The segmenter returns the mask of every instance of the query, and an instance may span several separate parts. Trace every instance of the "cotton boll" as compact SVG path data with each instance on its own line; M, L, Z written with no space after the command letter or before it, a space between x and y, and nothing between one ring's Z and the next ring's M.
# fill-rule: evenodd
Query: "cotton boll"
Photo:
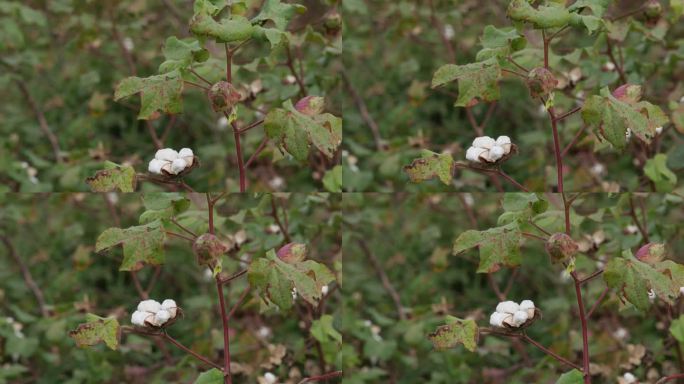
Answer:
M179 157L183 159L187 164L187 167L192 166L194 158L194 154L192 150L189 148L182 148L179 152Z
M329 287L326 285L325 285L321 287L321 292L323 295L327 295L329 291Z
M273 373L269 372L266 372L263 377L266 384L274 384L277 382L277 378Z
M514 317L513 314L511 314L505 313L502 321L502 325L506 325L514 327L518 327L515 324L513 317Z
M171 314L167 310L161 309L163 310L160 310L155 314L153 324L159 326L165 323L171 318Z
M143 326L145 325L145 321L148 317L153 316L155 316L153 314L149 312L140 311L136 311L132 314L131 319L131 323L135 325Z
M178 158L171 163L171 172L169 173L176 174L177 174L183 171L187 166L187 165L186 161L181 158Z
M155 300L145 300L140 302L137 308L138 311L142 311L154 313L158 312L161 308L161 304Z
M663 127L661 126L657 127L655 129L656 134L659 135L662 133L663 129Z
M491 162L495 162L502 158L503 157L505 153L505 149L501 146L495 145L489 151L489 159Z
M535 315L535 306L532 300L523 300L520 304L520 310L522 311L526 311L528 318L533 318Z
M635 376L632 373L628 372L623 375L623 378L627 384L632 384L637 382L637 380Z
M166 149L161 149L156 152L155 155L155 159L168 161L171 162L177 159L178 157L178 152L170 148L164 148Z
M521 310L516 312L515 312L513 316L513 321L515 325L515 326L519 326L526 322L528 319L528 313L525 311Z
M509 315L505 313L495 312L490 315L490 325L497 327L502 327L503 325L503 321L505 317L509 316Z
M612 62L606 62L603 67L605 71L614 71L616 68L614 63Z
M476 147L471 147L467 150L466 155L466 159L473 162L480 162L480 157L483 153L487 151L487 150L482 148Z
M520 308L518 304L512 301L506 301L499 303L496 308L497 313L498 312L512 314L513 314L521 309Z
M162 302L161 306L162 310L164 310L168 311L171 317L171 318L175 318L177 313L177 305L175 301L171 299L167 299Z
M512 143L510 137L506 136L499 136L496 141L496 145L503 147L505 151L505 155L510 153Z
M160 174L162 173L162 169L165 165L169 164L169 162L162 160L157 159L155 158L149 162L148 169L149 172L155 174Z
M473 141L472 146L475 147L487 149L491 149L496 143L496 141L492 138L488 136L481 136L483 137L478 137Z

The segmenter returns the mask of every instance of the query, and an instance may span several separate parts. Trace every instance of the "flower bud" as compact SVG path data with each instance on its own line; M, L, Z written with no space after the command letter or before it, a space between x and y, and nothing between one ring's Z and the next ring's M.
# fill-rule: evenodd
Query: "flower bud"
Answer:
M301 113L310 116L321 114L323 112L325 105L325 101L323 97L313 96L306 96L298 101L295 105L295 109Z
M635 257L639 260L646 263L650 264L654 264L658 262L662 261L665 255L665 247L663 244L655 243L648 243L640 248L636 253Z
M198 237L193 244L193 251L195 254L199 265L207 265L213 269L220 262L222 255L228 251L228 247L214 235L210 233L205 233Z
M214 84L207 93L208 97L211 101L212 107L215 112L230 112L233 108L240 100L241 96L238 90L230 83L223 81L221 81Z
M306 258L307 248L305 244L297 243L288 243L279 249L276 254L279 259L287 263L294 263L302 261Z
M552 262L560 262L569 260L571 258L578 252L579 246L571 237L564 233L554 233L548 240L545 247L548 254L551 256Z
M528 75L527 84L532 96L535 98L548 95L556 88L558 81L552 73L548 69L541 67L532 69Z

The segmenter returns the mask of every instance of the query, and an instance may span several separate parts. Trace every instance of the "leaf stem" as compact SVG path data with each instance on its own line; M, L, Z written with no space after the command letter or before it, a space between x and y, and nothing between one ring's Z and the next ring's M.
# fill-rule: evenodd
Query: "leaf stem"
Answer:
M161 334L162 337L170 342L180 349L209 365L222 371L223 371L223 368L217 364L211 361L207 358L188 348L172 337L165 331Z
M299 382L298 384L302 384L307 383L320 381L329 379L342 376L343 372L343 371L339 370L337 371L331 372L317 376L306 378Z
M229 323L225 307L225 300L221 281L217 274L216 280L216 284L219 300L219 305L220 313L222 321L224 344L224 384L232 384L232 380L230 364L231 362L230 347Z
M586 316L588 320L591 316L591 315L598 307L603 300L610 289L607 285L606 287L601 294L597 300L592 306L586 315Z
M560 362L561 362L576 369L581 370L581 367L574 363L564 358L547 348L528 336L524 331L522 334L522 339L527 342L528 342Z
M239 176L240 192L243 193L246 191L246 178L244 161L242 151L241 142L240 131L235 122L232 122L232 126L236 148L236 154L238 166ZM228 114L224 111L224 115L229 118Z

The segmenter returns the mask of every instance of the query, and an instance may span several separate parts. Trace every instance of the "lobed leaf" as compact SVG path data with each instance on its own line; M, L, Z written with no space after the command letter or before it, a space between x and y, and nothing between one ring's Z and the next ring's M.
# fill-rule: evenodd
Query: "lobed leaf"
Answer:
M158 111L173 114L182 113L182 104L181 95L183 88L183 81L177 69L164 74L152 76L146 78L132 77L127 78L120 82L116 88L114 98L115 102L116 101L134 94L140 93L141 97L141 109L137 118L145 120L156 118Z
M432 342L435 349L442 350L453 348L461 344L469 351L474 352L477 346L479 335L479 330L474 320L463 320L449 316L447 319L447 324L438 327L436 331L428 335L428 339Z
M657 192L670 192L677 186L677 175L669 169L667 164L668 160L668 156L665 154L657 154L654 158L647 160L647 161L644 167L644 173L655 185Z
M446 185L450 185L453 177L454 167L454 160L450 154L439 154L425 150L423 157L414 160L410 165L404 166L404 170L408 175L412 182L423 182L438 177L440 181Z
M452 250L453 254L458 254L464 251L475 247L479 247L480 262L476 273L488 273L498 271L502 265L509 267L514 267L521 264L521 259L519 244L521 239L520 233L517 229L517 224L513 223L505 226L491 228L485 231L469 230L460 234L454 242Z
M120 342L121 332L120 326L117 320L113 318L103 318L88 313L87 319L90 321L78 325L76 329L69 332L69 336L74 339L78 347L91 346L104 342L111 350L116 350Z
M485 61L463 65L448 64L441 67L435 72L432 81L432 89L453 81L458 80L458 84L459 94L455 105L464 107L471 105L480 99L486 102L497 100L501 97L498 82L501 78L501 69L499 63L494 57Z
M98 237L95 247L97 253L117 245L122 245L124 258L120 266L120 270L125 271L139 270L146 264L159 265L164 263L164 251L163 246L166 236L163 228L159 219L144 225L135 226L124 229L118 228L110 228L106 230Z
M253 25L243 16L233 15L229 18L225 18L219 21L214 20L211 15L204 13L199 13L194 15L190 23L190 29L195 35L212 38L221 43L225 43L245 40L251 37L254 31Z
M261 9L260 13L250 21L254 23L262 23L268 20L272 21L279 30L285 30L288 24L295 14L299 13L300 14L306 12L306 7L298 4L292 4L284 3L280 0L266 0Z
M97 171L95 175L87 178L86 182L90 187L93 192L109 192L118 190L118 191L126 193L135 191L137 182L135 170L130 166L123 166L110 162L105 162L105 169Z

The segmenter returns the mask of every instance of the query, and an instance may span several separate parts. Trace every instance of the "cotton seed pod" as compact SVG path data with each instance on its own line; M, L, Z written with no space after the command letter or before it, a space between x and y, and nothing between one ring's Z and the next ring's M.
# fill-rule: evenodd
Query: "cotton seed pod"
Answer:
M220 260L223 254L229 251L225 244L214 235L206 232L198 237L193 244L193 251L195 254L199 265L206 265L212 268L214 268Z
M131 319L131 323L135 325L141 326L145 326L145 321L149 319L149 320L153 320L154 314L149 312L141 311L136 311L132 314Z
M155 300L146 300L142 301L138 304L137 309L139 311L143 311L148 312L155 313L161 309L161 304Z
M279 249L276 254L279 259L287 263L293 263L303 261L306 257L307 252L307 248L305 244L297 243L288 243Z
M165 148L163 149L157 150L155 154L155 159L162 160L169 162L171 162L176 159L178 158L178 152L170 148Z
M529 319L534 318L535 314L535 307L534 303L530 300L523 300L520 304L520 310L525 311L526 311Z
M193 151L189 148L182 148L179 152L179 157L185 161L187 165L187 167L191 167L193 163L194 159L194 155Z
M547 241L545 246L547 253L551 256L552 262L556 263L569 260L571 258L578 252L579 246L571 237L564 233L554 233Z
M495 312L490 315L490 325L497 327L503 327L503 320L508 316L510 316L510 314L498 312Z
M499 303L496 308L497 312L513 314L519 310L520 308L518 304L512 301L505 301L500 303Z
M162 310L165 310L169 312L171 318L175 318L177 314L177 309L178 309L177 305L175 301L171 299L167 299L162 302L161 306Z
M240 93L232 84L225 81L221 81L214 84L207 93L208 97L211 101L212 107L215 112L230 112L236 104L240 101L241 97Z
M323 112L325 105L325 101L323 97L315 96L306 96L298 101L295 105L295 109L301 113L310 116L321 114Z
M529 89L532 96L535 98L542 96L546 96L552 92L556 88L558 81L552 73L547 69L543 67L538 67L531 70L528 76L527 83Z
M648 243L640 248L636 253L636 258L641 261L650 264L654 264L662 261L665 255L665 247L663 244L655 243Z
M505 312L504 317L502 320L502 326L516 327L513 314L506 313Z
M492 138L488 136L481 136L483 137L478 137L473 140L472 146L475 147L487 149L491 149L496 143L496 141Z
M155 158L150 161L148 167L148 172L155 174L161 174L164 166L170 164L168 161L160 160Z
M466 155L466 159L473 162L480 162L480 156L484 154L484 153L488 151L487 149L476 147L471 147L467 150Z

